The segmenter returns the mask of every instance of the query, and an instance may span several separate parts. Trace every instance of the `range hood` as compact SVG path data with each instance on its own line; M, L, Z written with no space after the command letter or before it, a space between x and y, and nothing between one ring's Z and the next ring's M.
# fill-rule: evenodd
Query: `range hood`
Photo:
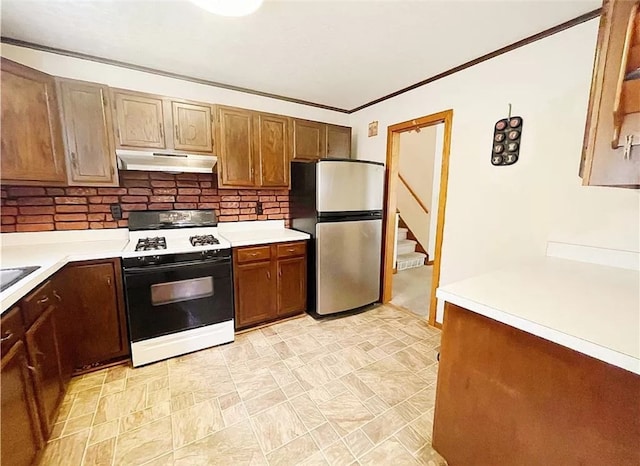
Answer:
M158 171L174 173L213 173L213 169L216 164L217 160L216 156L181 153L168 153L132 150L116 150L118 164L118 168L124 170L149 171Z

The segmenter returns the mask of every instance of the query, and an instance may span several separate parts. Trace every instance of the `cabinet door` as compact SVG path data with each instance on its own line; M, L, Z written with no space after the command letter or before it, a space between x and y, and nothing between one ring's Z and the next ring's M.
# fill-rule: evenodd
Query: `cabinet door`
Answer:
M118 186L117 168L113 135L111 110L108 101L108 87L97 84L68 80L60 80L59 85L62 108L62 117L64 130L68 180L68 185L81 185Z
M327 125L327 143L326 156L329 158L343 158L347 159L350 158L351 150L351 128L347 127L332 125Z
M293 159L311 160L315 160L326 157L326 124L312 121L293 119Z
M198 105L172 101L172 110L174 129L174 149L179 150L206 152L213 153L212 122L212 110L211 106L205 105Z
M290 175L290 148L288 138L289 119L282 116L263 114L254 114L255 134L256 141L254 146L256 153L256 158L259 162L259 184L262 186L275 187L288 187Z
M36 399L38 406L44 437L48 439L55 419L58 406L64 393L61 373L55 316L55 306L50 306L26 332L26 345L30 363L33 368L34 384Z
M61 127L54 77L2 58L1 63L1 124L2 128L1 141L1 174L3 183L25 182L48 184L65 184L66 177Z
M234 270L235 290L236 322L236 327L240 328L274 319L276 315L274 298L275 292L275 279L272 272L272 261L236 265Z
M225 107L219 107L219 128L220 134L218 138L219 148L218 174L220 187L232 187L245 186L254 187L256 184L254 163L253 140L252 112L240 109Z
M306 258L303 256L284 259L278 259L277 264L278 273L277 294L277 311L278 315L287 315L302 312L306 310L307 295L306 294L306 281L307 275Z
M65 282L70 285L67 289L75 295L71 299L71 304L74 308L68 314L72 321L68 325L74 325L77 329L74 344L75 362L76 368L88 368L118 358L126 357L129 353L129 347L123 298L121 277L118 260L104 262L92 262L72 266L63 271Z
M20 340L2 357L0 378L1 384L0 394L1 398L1 441L2 463L17 466L28 466L34 463L36 457L42 445L42 439L32 386L31 378L27 369L27 360L24 345Z
M158 148L162 149L166 147L163 123L163 112L162 99L150 96L120 91L114 91L118 145L123 147L146 148Z

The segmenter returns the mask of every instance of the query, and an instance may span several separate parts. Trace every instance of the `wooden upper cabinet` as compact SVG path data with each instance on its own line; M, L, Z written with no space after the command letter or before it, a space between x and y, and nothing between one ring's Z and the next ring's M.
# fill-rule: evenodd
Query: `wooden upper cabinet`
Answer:
M293 159L308 160L317 160L326 157L326 136L327 138L326 124L307 120L293 119L293 126L292 130L293 138Z
M640 189L640 2L623 0L609 0L604 2L601 17L584 139L580 173L584 185L601 186L615 186Z
M130 91L114 90L113 95L116 113L117 145L124 148L152 148L162 149L166 148L164 129L163 106L162 98L145 94L135 93Z
M212 127L213 119L212 106L204 104L200 105L175 101L171 101L171 107L173 119L174 131L174 142L173 147L177 150L207 152L211 153L213 149Z
M1 385L0 393L1 397L1 448L3 464L19 466L29 466L33 464L43 443L39 420L35 404L31 377L28 371L28 364L24 345L22 341L18 341L2 356L0 377Z
M220 187L252 187L256 185L254 152L253 147L254 139L253 135L252 112L247 110L227 107L218 107L218 125L219 135L217 139L218 143L218 178Z
M332 125L326 125L327 129L326 138L327 143L326 150L326 157L331 158L343 158L348 159L351 155L351 128L342 126Z
M256 153L254 158L259 162L259 180L257 180L260 186L271 187L289 187L290 171L290 150L288 133L289 123L289 118L276 115L257 113L254 116L255 134L255 140L254 149Z
M2 58L1 62L1 124L2 128L1 141L1 174L3 183L47 184L64 184L66 180L63 143L55 81L52 76Z
M86 186L92 185L103 186L118 186L117 166L112 125L112 117L107 86L87 82L68 80L58 80L58 87L60 96L68 177L68 184Z

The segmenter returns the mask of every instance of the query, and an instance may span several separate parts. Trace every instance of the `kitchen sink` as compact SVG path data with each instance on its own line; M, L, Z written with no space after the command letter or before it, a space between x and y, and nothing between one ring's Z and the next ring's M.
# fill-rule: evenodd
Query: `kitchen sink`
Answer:
M28 267L10 268L6 268L0 269L0 292L3 291L20 280L39 268L39 266L30 266Z

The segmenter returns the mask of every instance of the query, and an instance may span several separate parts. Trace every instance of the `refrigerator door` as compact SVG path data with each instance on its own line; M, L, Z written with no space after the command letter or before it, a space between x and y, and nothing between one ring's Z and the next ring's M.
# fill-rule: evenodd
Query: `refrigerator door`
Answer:
M317 223L316 228L316 291L316 311L320 316L353 309L378 301L380 289L380 272L381 254L382 220L358 220L352 221Z
M326 160L317 162L316 180L317 184L317 212L361 212L383 209L384 173L384 166L380 164L357 161L344 161Z

